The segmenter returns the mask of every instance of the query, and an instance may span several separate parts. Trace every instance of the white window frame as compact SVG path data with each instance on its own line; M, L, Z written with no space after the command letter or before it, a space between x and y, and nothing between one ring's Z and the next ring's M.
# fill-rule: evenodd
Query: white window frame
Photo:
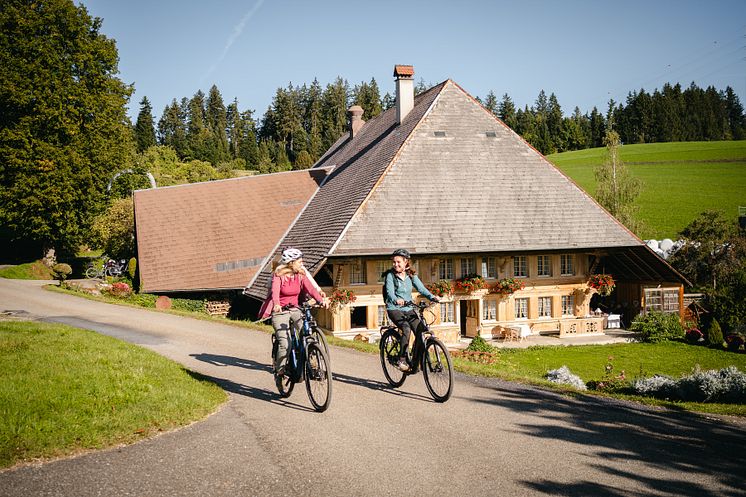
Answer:
M441 323L455 323L455 304L452 300L448 302L440 302L440 309Z
M348 267L349 279L349 283L351 286L356 285L363 285L367 284L366 266L365 261L361 260L357 260L357 261L349 264ZM356 271L353 269L357 267L360 270Z
M523 255L519 256L513 256L513 276L517 278L524 278L528 277L528 269L527 256ZM521 269L524 274L517 274Z
M519 320L520 319L528 319L529 309L529 298L516 298L514 306L515 315L515 319Z
M464 277L468 275L476 273L476 261L474 257L461 257L460 260L460 277Z
M560 276L571 276L575 275L574 258L574 254L560 254Z
M497 301L492 299L487 299L483 301L482 321L497 321Z
M453 258L440 258L438 264L438 271L439 279L444 280L450 280L454 279L453 262Z
M392 266L391 261L385 260L376 260L376 266L375 264L377 274L376 275L376 282L380 284L384 282L384 273L389 270Z
M498 276L498 272L497 257L486 257L486 274L482 276L488 278L492 278L497 279L499 275Z
M551 277L552 273L551 260L551 255L537 255L537 277Z
M574 315L574 295L564 295L561 297L562 313L563 316L570 316Z
M377 323L379 328L383 326L389 326L390 322L388 317L387 310L385 305L377 305Z
M538 299L538 318L552 318L552 297L544 296L540 296Z
M655 311L667 313L680 313L679 300L679 289L675 287L666 287L664 288L644 288L645 303L645 307L643 311L646 314L651 311Z

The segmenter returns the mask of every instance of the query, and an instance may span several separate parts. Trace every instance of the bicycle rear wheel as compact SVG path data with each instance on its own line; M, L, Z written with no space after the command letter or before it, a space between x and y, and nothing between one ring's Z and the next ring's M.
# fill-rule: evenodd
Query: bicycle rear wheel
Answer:
M314 326L311 331L312 335L321 346L321 347L327 355L327 359L330 359L329 349L327 340L323 332L318 326Z
M382 334L379 347L381 364L385 376L390 385L395 388L400 386L404 383L406 376L398 367L400 344L400 340L399 333L395 330L389 329Z
M306 351L307 357L305 362L306 382L306 389L311 403L316 411L321 412L325 411L330 404L332 395L332 378L328 358L322 347L318 344L314 342L310 342Z
M453 387L453 372L450 355L441 341L437 338L431 337L427 341L422 363L422 368L424 375L425 382L429 392L436 402L444 402L448 400L451 395Z

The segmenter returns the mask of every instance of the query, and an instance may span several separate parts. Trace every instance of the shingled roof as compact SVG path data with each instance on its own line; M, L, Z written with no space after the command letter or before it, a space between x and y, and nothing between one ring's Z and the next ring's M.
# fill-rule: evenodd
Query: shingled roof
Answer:
M328 257L389 255L396 247L408 247L415 255L480 252L514 252L636 247L645 245L572 181L453 81L447 80L416 97L414 108L398 127L394 107L367 122L354 138L342 137L319 161L315 167L335 166L334 171L277 248L292 246L303 249L305 264L314 271ZM250 295L263 298L270 269L265 266L246 291Z
M241 289L261 268L291 225L326 178L329 170L324 168L280 173L136 191L134 195L137 246L141 288L145 292L166 292L235 289Z

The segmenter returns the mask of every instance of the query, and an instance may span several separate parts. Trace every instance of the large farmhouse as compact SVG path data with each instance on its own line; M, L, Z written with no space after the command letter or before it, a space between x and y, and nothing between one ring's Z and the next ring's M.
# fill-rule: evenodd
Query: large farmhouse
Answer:
M451 342L463 335L492 337L519 328L535 333L556 332L565 335L600 332L606 321L592 314L589 278L595 274L610 274L617 283L614 292L603 300L604 309L621 314L627 323L637 313L653 310L681 313L684 278L522 139L450 79L415 97L412 66L395 66L397 106L364 123L360 107L350 109L350 129L309 171L289 173L315 180L301 206L284 216L273 216L273 207L298 190L285 187L271 203L260 202L262 215L246 211L252 222L239 224L230 210L211 209L214 220L209 231L196 224L168 237L167 209L183 214L195 204L188 188L201 189L200 198L224 196L222 182L172 188L182 191L181 207L166 202L167 195L159 190L140 191L135 194L137 233L143 290L164 292L188 290L163 284L174 279L173 272L197 273L195 260L190 268L150 269L169 260L170 248L161 244L167 239L201 247L198 251L208 259L192 289L245 288L247 295L258 300L265 298L274 258L288 245L303 250L305 263L328 294L341 288L354 291L356 301L319 313L319 323L338 336L376 330L387 320L381 294L381 273L390 267L389 254L398 246L411 250L417 271L425 284L454 283L467 276L480 275L485 287L447 293L435 312L434 330ZM240 286L224 269L221 284L219 261L252 261ZM204 252L219 243L218 238L243 229L236 237L250 239L256 244L222 246L220 258ZM242 194L248 204L263 189L244 179ZM496 285L510 278L519 284L511 292L495 292ZM257 185L279 175L252 178ZM160 236L146 235L144 224ZM141 206L147 196L150 214ZM270 223L274 234L264 234Z

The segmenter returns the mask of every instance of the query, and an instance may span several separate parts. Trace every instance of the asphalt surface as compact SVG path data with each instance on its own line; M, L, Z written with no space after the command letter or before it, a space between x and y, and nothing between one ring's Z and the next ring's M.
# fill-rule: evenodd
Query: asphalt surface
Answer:
M421 375L408 378L403 387L393 391L385 383L377 357L332 346L331 355L335 378L332 405L326 413L314 413L301 384L286 401L278 397L270 372L269 335L232 326L121 306L104 304L43 290L39 282L0 279L0 312L88 328L151 349L217 381L230 395L230 401L205 420L139 443L48 462L24 465L0 472L0 496L221 496L226 495L371 496L400 495L493 496L569 495L574 496L744 496L743 477L746 460L746 430L742 422L582 396L573 398L508 382L457 375L453 397L445 404L435 404L429 397Z

